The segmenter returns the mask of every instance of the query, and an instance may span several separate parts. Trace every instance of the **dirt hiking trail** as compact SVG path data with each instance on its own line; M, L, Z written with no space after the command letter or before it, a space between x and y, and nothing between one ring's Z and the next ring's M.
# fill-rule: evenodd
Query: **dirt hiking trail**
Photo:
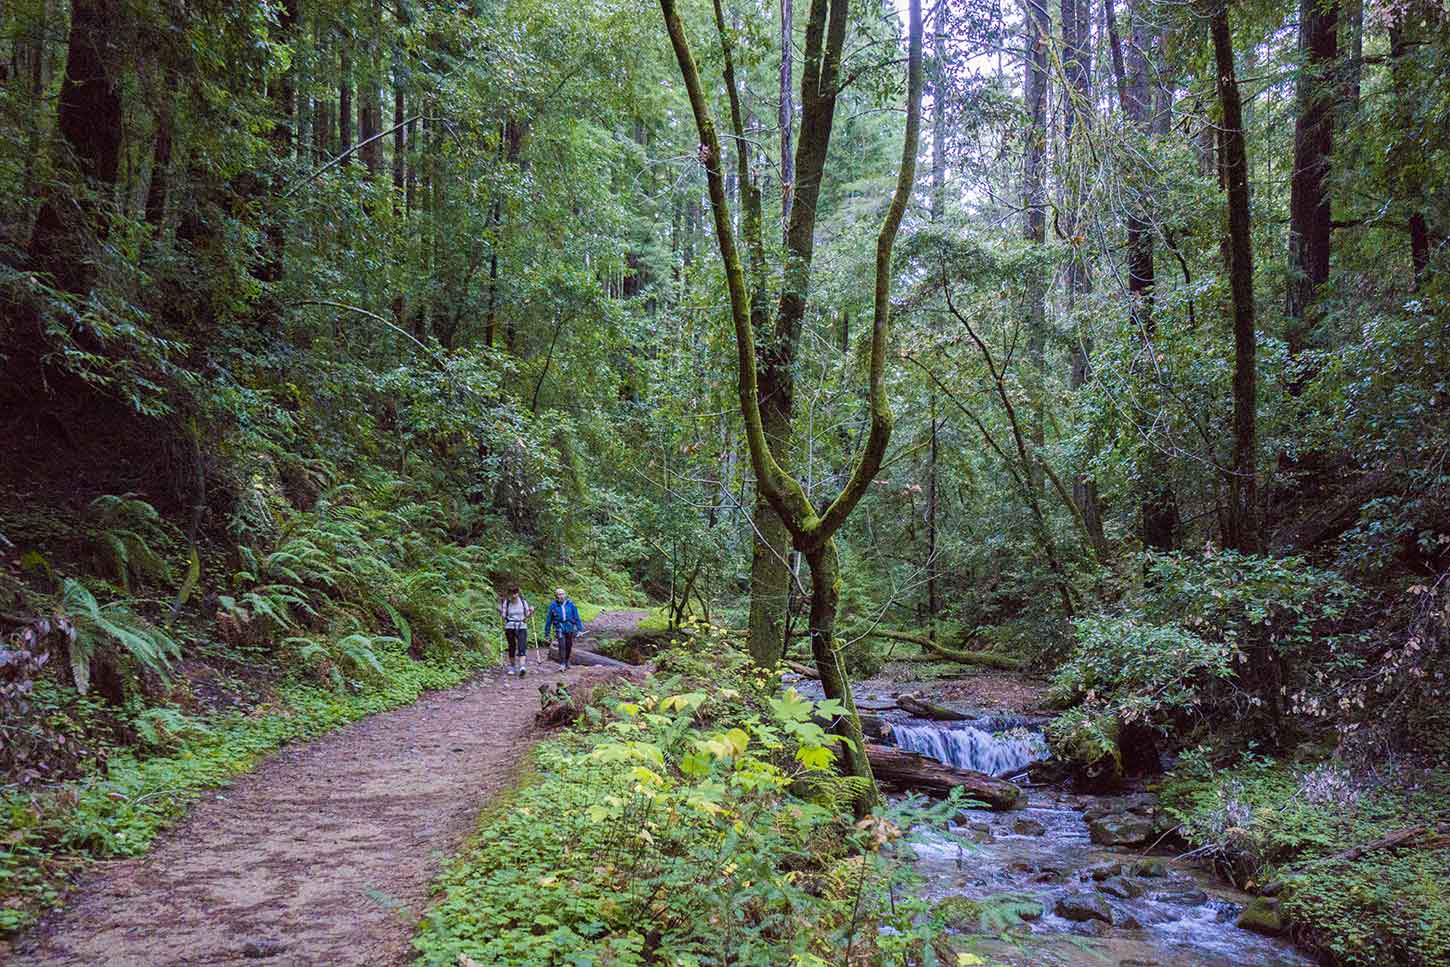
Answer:
M471 831L490 798L508 787L522 758L541 734L534 726L541 683L598 681L609 670L577 667L563 674L532 647L529 675L517 680L496 669L452 690L430 693L411 706L371 717L310 743L282 749L229 787L209 793L142 858L96 864L69 898L66 907L21 939L7 963L19 967L155 967L248 964L276 967L392 967L409 962L412 927L426 906L430 882ZM606 612L592 623L582 645L631 633L647 612Z

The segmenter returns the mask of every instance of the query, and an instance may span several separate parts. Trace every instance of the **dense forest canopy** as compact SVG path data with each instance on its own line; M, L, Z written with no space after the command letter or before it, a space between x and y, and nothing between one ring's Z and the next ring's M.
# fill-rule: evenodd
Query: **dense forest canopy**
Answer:
M12 0L0 12L0 565L0 765L10 797L103 771L108 753L158 740L173 686L202 665L306 678L342 691L399 674L391 662L496 650L496 592L512 581L533 592L565 583L582 602L656 604L668 629L708 622L759 665L821 676L858 816L876 801L850 686L903 655L1050 677L1059 713L1047 731L1055 754L1101 787L1170 766L1202 772L1318 762L1391 802L1399 789L1442 789L1450 741L1450 281L1450 16L1436 0L779 1L277 0L262 3ZM1450 923L1442 905L1422 934L1387 940L1396 963L1431 964ZM1198 829L1227 869L1283 861L1264 841L1246 848L1220 829ZM1316 920L1304 934L1344 964L1367 955ZM1443 847L1405 877L1424 884L1444 872Z

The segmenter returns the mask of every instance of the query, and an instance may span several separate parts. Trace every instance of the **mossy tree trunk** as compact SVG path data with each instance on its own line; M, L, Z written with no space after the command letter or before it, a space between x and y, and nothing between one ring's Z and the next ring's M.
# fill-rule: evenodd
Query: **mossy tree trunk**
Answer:
M726 82L741 167L742 233L750 254L750 286L732 222L723 169L720 136L675 0L660 0L661 10L687 90L700 141L698 155L705 168L717 240L725 272L736 339L739 397L757 487L790 532L793 546L805 556L812 573L810 641L826 694L841 701L848 709L835 728L850 746L841 763L844 773L868 780L871 792L856 801L858 814L867 811L877 798L869 764L860 745L861 726L833 634L839 602L839 568L832 538L855 508L879 470L894 425L885 386L887 344L890 336L891 255L914 182L920 127L922 76L921 0L909 3L907 119L897 184L877 238L875 286L868 383L870 423L865 443L843 490L819 512L798 480L785 470L771 446L761 409L756 334L763 319L764 256L760 241L759 190L749 175L730 46L719 3L715 9L725 60ZM776 319L774 348L793 343L805 312L812 252L815 210L828 147L849 16L849 0L812 0L806 25L801 83L802 121L796 157L797 191L788 229L782 289Z

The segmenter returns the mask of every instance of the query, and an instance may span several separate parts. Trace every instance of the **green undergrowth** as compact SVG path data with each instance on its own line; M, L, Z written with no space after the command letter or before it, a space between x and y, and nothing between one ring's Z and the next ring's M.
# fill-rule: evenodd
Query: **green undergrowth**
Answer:
M0 934L24 927L45 909L62 904L68 877L89 860L140 855L148 849L158 832L181 816L199 795L252 768L263 757L286 743L313 738L369 715L412 703L425 691L458 685L488 661L480 652L458 652L421 661L410 658L400 646L375 651L381 673L353 692L297 681L282 686L275 701L249 709L195 717L170 709L154 727L172 726L174 737L166 754L144 757L134 750L111 756L102 774L41 789L13 789L0 793Z
M415 940L419 967L564 967L568 965L801 965L944 962L931 947L933 925L909 887L913 875L898 839L910 824L957 807L890 807L856 824L848 813L856 788L832 771L833 753L813 716L833 709L778 690L778 682L714 636L657 657L657 673L642 684L617 683L574 698L584 709L573 727L536 748L532 773L504 804L490 809L470 843L439 880L437 902L421 921Z
M1170 778L1162 799L1191 844L1250 890L1280 884L1284 920L1297 940L1323 953L1330 963L1347 967L1432 967L1450 963L1450 847L1432 828L1450 821L1445 805L1450 779L1443 771L1369 776L1329 761L1303 765L1257 759L1227 770L1212 770L1191 761ZM1350 860L1344 852L1373 843L1394 832L1424 826L1430 831L1397 848L1367 850Z

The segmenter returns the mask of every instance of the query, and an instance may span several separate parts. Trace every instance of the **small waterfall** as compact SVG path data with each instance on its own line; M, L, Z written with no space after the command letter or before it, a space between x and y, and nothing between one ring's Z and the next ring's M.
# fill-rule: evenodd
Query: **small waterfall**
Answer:
M898 747L930 756L955 767L994 775L1009 769L1015 769L1046 756L1047 749L1044 738L1038 733L1019 730L1000 736L966 725L948 728L930 725L908 725L892 724L891 735Z

